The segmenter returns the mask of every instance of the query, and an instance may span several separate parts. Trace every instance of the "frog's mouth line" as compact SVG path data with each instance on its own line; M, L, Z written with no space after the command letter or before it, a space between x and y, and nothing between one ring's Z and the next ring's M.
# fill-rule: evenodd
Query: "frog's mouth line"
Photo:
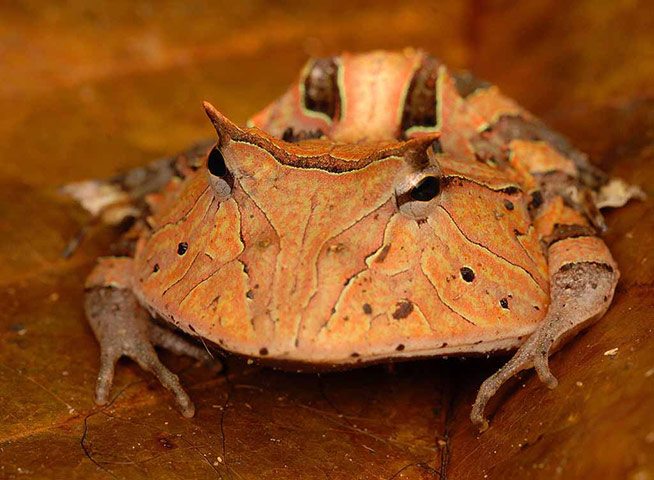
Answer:
M535 330L536 326L529 326L513 335L491 341L464 343L456 345L450 345L446 343L436 347L413 350L394 351L382 354L363 356L350 356L332 361L317 359L302 360L291 358L283 358L271 356L249 355L231 351L210 340L187 333L176 327L177 332L200 344L212 354L224 357L234 357L243 359L260 366L285 371L299 373L316 373L334 371L342 371L388 363L398 363L450 356L472 358L492 355L497 356L509 355L516 350L531 333ZM162 322L163 326L170 327L169 322Z

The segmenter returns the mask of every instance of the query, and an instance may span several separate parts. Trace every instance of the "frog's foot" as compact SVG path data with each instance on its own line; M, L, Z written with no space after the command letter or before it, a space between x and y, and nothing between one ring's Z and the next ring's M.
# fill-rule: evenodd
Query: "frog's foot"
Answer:
M558 382L548 368L548 356L553 346L557 346L589 323L601 317L610 304L618 277L618 272L610 263L591 262L569 263L556 266L556 273L551 276L551 303L545 318L539 327L518 350L512 359L496 373L482 383L470 416L471 420L483 431L488 428L488 423L484 415L484 410L487 403L505 382L522 370L534 367L540 379L550 388L555 388Z
M101 348L101 364L98 376L95 398L97 404L106 404L113 380L115 365L119 358L125 355L133 359L144 369L154 374L163 386L173 393L184 417L193 417L196 408L179 382L179 378L161 363L153 346L166 348L178 354L185 354L203 361L210 361L210 356L206 351L190 343L171 331L153 324L148 314L129 290L96 286L87 292L85 306L87 317Z

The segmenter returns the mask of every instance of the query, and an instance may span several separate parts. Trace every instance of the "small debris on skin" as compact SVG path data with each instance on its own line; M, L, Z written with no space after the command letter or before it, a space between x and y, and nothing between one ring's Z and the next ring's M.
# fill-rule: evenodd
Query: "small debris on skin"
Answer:
M604 356L614 357L617 355L619 348L617 347L612 349L611 349L604 352Z
M583 382L579 381L577 381L576 384L576 386L581 387L583 387Z
M645 372L645 377L648 378L654 376L654 368L652 368Z

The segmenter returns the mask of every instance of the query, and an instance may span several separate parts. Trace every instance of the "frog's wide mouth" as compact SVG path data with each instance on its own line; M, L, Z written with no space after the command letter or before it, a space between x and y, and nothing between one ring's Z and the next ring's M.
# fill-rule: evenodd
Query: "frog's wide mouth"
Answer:
M269 352L253 351L249 354L240 349L236 350L230 350L208 339L198 340L197 336L193 335L193 340L208 349L219 352L224 356L231 356L243 359L261 366L300 373L312 373L347 370L354 368L363 368L383 363L390 363L403 362L448 356L469 357L478 357L492 355L508 355L522 344L524 340L536 329L534 325L500 338L486 341L475 340L449 344L445 342L419 347L398 349L394 348L372 354L362 354L330 357L329 352L322 352L314 357L309 354L297 354L298 352L276 355Z

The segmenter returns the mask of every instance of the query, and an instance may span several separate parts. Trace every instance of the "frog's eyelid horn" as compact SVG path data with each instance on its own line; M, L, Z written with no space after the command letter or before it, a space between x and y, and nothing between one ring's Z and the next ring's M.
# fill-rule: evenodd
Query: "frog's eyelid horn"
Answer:
M430 148L435 142L439 142L440 137L440 133L435 132L415 137L407 141L404 155L405 161L411 165L416 170L422 170L434 162L430 157Z
M244 133L241 129L222 114L209 102L204 101L203 106L207 115L212 123L218 135L218 145L222 146L230 139L240 137Z

